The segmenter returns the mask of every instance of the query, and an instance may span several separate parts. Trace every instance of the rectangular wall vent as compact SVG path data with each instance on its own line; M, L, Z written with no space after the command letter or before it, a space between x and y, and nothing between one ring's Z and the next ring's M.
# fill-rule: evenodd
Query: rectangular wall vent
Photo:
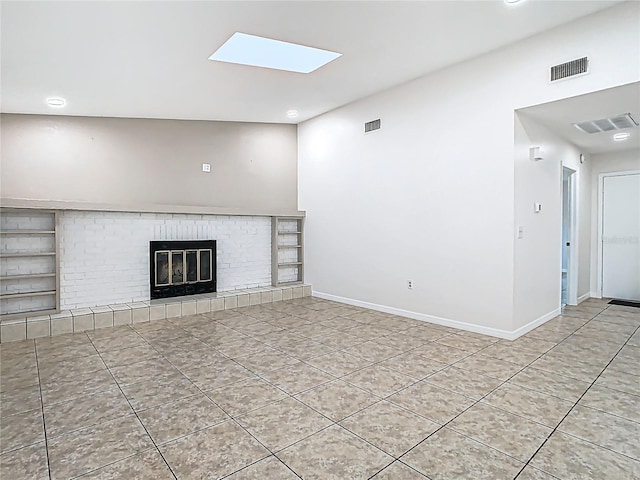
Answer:
M364 132L367 133L381 128L381 119L377 119L372 121L364 123Z
M574 124L575 127L584 132L590 134L605 132L637 127L638 124L629 112L613 117L587 121Z
M570 77L588 72L588 57L585 57L578 59L554 66L551 67L550 72L550 80L551 82Z

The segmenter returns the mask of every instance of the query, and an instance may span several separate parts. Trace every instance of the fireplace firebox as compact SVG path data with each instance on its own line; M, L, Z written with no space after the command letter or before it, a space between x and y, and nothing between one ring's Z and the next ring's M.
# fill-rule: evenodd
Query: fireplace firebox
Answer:
M150 241L150 295L151 299L163 298L216 292L216 240L199 240L197 241Z

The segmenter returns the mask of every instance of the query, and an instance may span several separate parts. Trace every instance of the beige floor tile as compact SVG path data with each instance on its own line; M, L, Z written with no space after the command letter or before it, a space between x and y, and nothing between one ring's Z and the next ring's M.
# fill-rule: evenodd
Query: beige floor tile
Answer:
M557 480L557 477L552 476L542 471L530 466L528 466L518 475L517 480Z
M604 479L633 480L640 478L640 463L630 458L561 432L555 432L531 461L530 465L564 480Z
M338 426L333 426L318 433L280 452L278 456L299 475L306 480L342 480L346 479L355 480L367 479L385 466L393 461L391 457Z
M440 424L446 423L474 403L474 400L464 396L422 381L403 390L389 397L388 400L398 405L430 419Z
M299 360L306 360L333 352L335 348L316 341L308 340L292 343L285 346L278 346L277 348L287 354Z
M635 395L640 395L640 377L631 373L621 372L614 370L606 369L595 382L595 386L604 387Z
M106 352L102 353L101 356L107 366L111 368L135 363L140 361L152 359L159 359L161 354L148 344L144 343L136 346Z
M265 373L270 371L297 364L300 361L275 349L267 349L244 357L236 358L235 360L246 368L257 374Z
M194 369L183 370L184 375L202 390L207 390L229 386L241 381L256 377L256 375L242 366L230 360L216 364L202 366Z
M500 385L502 381L498 379L478 374L470 375L468 371L456 368L452 366L438 372L426 378L424 381L474 399L479 399Z
M136 453L150 448L154 445L135 416L128 416L51 439L48 443L49 461L52 479L65 479L81 475L126 458Z
M198 432L161 446L160 449L164 457L179 478L221 478L268 456L269 452L250 435L234 422L230 420L223 423Z
M305 391L335 379L336 378L320 370L305 364L301 363L265 373L261 377L291 395Z
M414 378L386 368L379 365L372 365L343 377L341 379L375 395L381 397L386 397L416 382Z
M591 442L636 459L640 461L640 423L635 422L586 407L577 404L560 425L558 430Z
M253 410L282 399L286 397L285 393L261 379L257 378L254 379L244 380L227 387L206 391L207 395L228 414L234 417Z
M426 438L441 426L389 402L381 401L351 416L340 422L342 426L389 454L396 457L400 456Z
M521 387L510 383L506 383L493 392L482 401L484 402L517 415L520 415L533 421L541 423L549 427L553 428L558 425L563 418L573 405L573 403L532 390Z
M388 359L378 364L379 365L409 376L417 380L420 380L442 369L447 367L447 364L432 360L413 352L407 352Z
M640 422L640 396L628 394L620 391L593 385L579 402L579 404L585 406L593 408L637 422Z
M40 442L29 446L0 455L0 478L9 480L45 480L49 479L49 472L46 447L44 442Z
M195 432L224 421L229 417L205 395L199 393L196 395L138 412L138 416L154 441L158 445Z
M96 470L80 477L83 480L100 480L123 479L148 480L170 480L175 478L157 450L154 449L143 452L107 466Z
M18 449L44 440L44 427L41 409L31 411L2 418L0 425L0 453Z
M161 358L152 358L138 362L111 368L111 371L117 382L121 385L126 385L141 382L157 376L164 376L177 373L179 372L167 361Z
M92 394L111 389L117 386L115 380L109 371L105 369L92 372L82 373L66 378L67 381L50 381L41 383L43 404L47 406L66 401L86 395Z
M345 350L346 353L359 357L371 362L378 362L402 353L402 351L396 348L390 346L377 343L373 341L368 341L346 349Z
M455 367L465 370L469 372L473 372L487 376L496 378L504 381L508 379L518 372L522 367L520 365L494 358L487 360L487 357L480 354L474 354L459 361L454 364Z
M69 401L45 407L44 412L48 437L50 438L111 420L120 417L132 414L133 411L119 388L112 389L90 395L79 397Z
M493 449L444 427L403 457L402 461L431 478L436 478L440 480L453 480L464 479L485 480L508 479L514 478L524 464Z
M294 398L288 398L271 404L253 411L246 415L237 418L237 421L271 451L276 452L331 425L332 421L321 415Z
M352 414L377 402L380 399L368 392L347 383L341 380L336 380L305 392L296 396L297 399L335 421L339 421Z
M436 342L431 342L412 351L414 353L419 354L428 358L442 363L451 364L463 359L474 353L474 352L463 350Z
M552 429L537 423L485 404L477 404L455 418L447 427L524 462L528 461L551 433Z
M531 367L527 367L511 379L510 383L535 390L550 395L558 397L571 402L576 402L590 386L590 383L540 370Z
M415 470L400 462L396 461L374 476L373 476L371 480L424 480L428 478L426 477Z
M594 365L576 360L569 361L565 358L558 354L548 353L531 364L530 366L537 369L587 382L593 382L602 371L602 367L598 365Z
M198 393L198 388L183 375L178 373L173 375L159 376L146 381L122 386L122 390L133 408L137 411L143 410L186 397L191 396Z
M54 362L50 362L40 365L39 370L40 380L45 383L71 381L76 377L81 374L103 371L108 369L99 355L89 355L91 356L76 357Z
M505 343L498 343L491 345L481 351L480 354L487 357L494 358L516 364L522 367L526 366L537 359L540 354L532 352L531 351L516 347L511 344Z
M32 385L24 388L11 390L0 393L0 417L4 417L15 414L22 413L32 410L41 408L41 400L40 387L37 385Z
M335 376L342 376L371 365L372 362L355 356L342 351L338 351L310 359L305 362L328 373Z
M295 474L283 463L272 455L251 465L237 472L226 478L226 480L265 480L269 479L280 480L299 480L299 477Z

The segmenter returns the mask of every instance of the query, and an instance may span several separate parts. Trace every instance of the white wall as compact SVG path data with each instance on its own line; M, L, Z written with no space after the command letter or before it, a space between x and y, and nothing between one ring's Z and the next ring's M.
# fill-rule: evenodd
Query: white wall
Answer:
M590 252L591 270L590 281L591 295L595 297L600 297L601 293L598 289L598 280L597 280L599 260L598 255L598 219L601 206L601 201L599 189L599 178L600 174L627 171L640 170L640 150L635 149L621 152L614 152L595 155L591 156L591 176L590 180L591 196L591 248Z
M515 203L521 202L514 180L514 109L637 81L640 77L640 41L637 24L639 4L629 2L453 67L441 71L320 116L299 126L299 208L307 210L306 233L306 278L316 292L411 312L418 317L462 322L468 328L505 335L519 327L524 319L515 317L514 292L515 250ZM549 66L587 54L592 66L591 74L550 85L547 80ZM363 123L381 117L382 130L363 136ZM406 289L407 279L414 280L414 290Z
M575 211L574 230L571 247L578 265L572 269L579 284L573 288L578 297L589 292L588 274L580 276L582 272L589 271L589 257L582 252L589 252L590 218L580 214L590 209L589 167L587 163L579 164L579 149L530 118L522 111L516 114L515 135L515 224L524 228L523 238L515 240L514 289L514 325L516 329L524 328L532 322L543 321L558 314L561 303L561 287L562 245L564 240L562 234L563 210L563 166L575 171ZM541 146L544 159L539 161L530 161L529 150L530 146ZM541 203L543 209L538 213L534 213L534 203ZM571 291L567 291L569 297L571 301Z

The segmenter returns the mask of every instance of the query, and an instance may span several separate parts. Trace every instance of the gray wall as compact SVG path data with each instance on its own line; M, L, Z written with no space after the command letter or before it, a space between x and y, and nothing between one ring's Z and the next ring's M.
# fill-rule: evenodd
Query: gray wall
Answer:
M0 190L3 199L32 199L122 205L133 209L137 205L167 205L227 208L231 211L261 212L275 214L297 210L297 130L296 125L196 121L50 116L3 114L1 125L2 136ZM212 173L202 173L202 163L211 163Z

